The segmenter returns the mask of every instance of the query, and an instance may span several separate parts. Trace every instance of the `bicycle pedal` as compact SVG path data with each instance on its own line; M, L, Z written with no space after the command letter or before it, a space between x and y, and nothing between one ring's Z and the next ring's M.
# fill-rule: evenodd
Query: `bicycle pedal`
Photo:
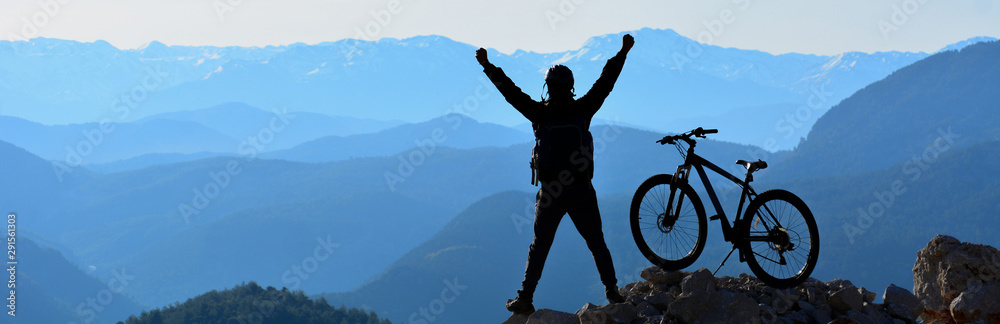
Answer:
M716 215L710 216L709 219L712 220L719 220L720 218L720 217L717 213Z

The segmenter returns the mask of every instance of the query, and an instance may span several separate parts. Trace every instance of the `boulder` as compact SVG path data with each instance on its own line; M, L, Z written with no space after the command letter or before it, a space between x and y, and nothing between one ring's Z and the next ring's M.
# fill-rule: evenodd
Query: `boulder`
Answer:
M627 298L632 295L632 289L640 282L631 282L619 288L619 293L625 297Z
M833 319L832 311L829 305L823 304L823 305L816 307L816 309L811 311L807 311L811 318L817 323L829 323Z
M765 304L758 304L759 313L759 318L762 324L771 324L776 323L780 320L774 309L770 307Z
M908 306L904 304L886 304L885 306L887 311L891 317L899 319L904 319L910 321L914 321L917 316L919 316L919 312L916 311Z
M659 324L678 324L677 320L676 319L665 316L664 316Z
M821 281L817 279L810 277L805 280L799 287L808 288L825 289L825 284Z
M691 273L684 271L672 271L664 270L657 266L650 266L641 271L640 276L649 282L658 285L663 285L672 286L680 284L682 280Z
M881 323L876 319L869 315L861 311L849 311L846 317L854 321L854 322L863 324L870 323Z
M838 278L825 283L824 283L826 290L831 291L838 291L848 286L855 286L850 280L846 280Z
M956 316L973 321L986 320L993 316L1000 317L1000 311L995 308L996 298L981 298L975 297L1000 290L1000 252L996 248L980 244L964 243L951 236L938 235L917 253L917 259L913 268L914 278L914 293L925 309L919 317L926 322L952 322L957 320ZM955 303L964 292L968 292L968 296Z
M578 324L580 321L579 317L574 314L550 309L539 309L527 318L526 324Z
M647 302L643 302L636 306L638 316L647 318L662 315L662 313L659 309Z
M645 301L660 311L665 311L668 309L669 305L674 299L674 297L667 293L658 293L653 295L652 295L645 298Z
M851 318L847 317L841 317L833 320L828 323L829 324L859 324L859 322Z
M892 284L887 286L883 295L883 302L891 316L902 319L912 321L916 319L923 311L923 307L919 299L910 292L910 291Z
M859 292L862 296L865 303L873 303L876 297L876 293L870 291L863 287L859 287Z
M681 292L682 296L686 295L710 293L716 290L716 279L709 270L705 268L701 268L683 279L681 283Z
M817 306L822 304L826 304L829 296L827 292L818 288L811 287L806 289L807 298L806 300L811 304Z
M809 303L803 300L801 300L797 302L799 309L807 311L811 311L816 309L816 307Z
M598 306L591 303L587 303L580 309L576 313L579 319L580 323L593 324L621 324L633 322L637 315L637 311L636 307L628 303L620 303L603 306Z
M867 303L862 309L862 313L866 314L868 318L877 323L883 323L891 321L891 317L886 314L882 305L878 305Z
M528 320L529 316L515 313L513 313L508 319L501 323L504 324L526 324Z
M653 292L654 285L649 282L638 282L633 285L632 284L628 285L629 289L622 296L642 296Z
M788 314L798 302L800 297L799 291L794 289L784 289L782 290L776 290L772 293L771 304L777 314Z
M850 284L829 296L828 303L832 309L838 312L845 314L849 311L860 311L864 305L863 297L857 288L852 284Z
M680 323L760 323L760 309L753 299L741 293L724 290L720 291L700 291L696 293L686 293L669 305L668 315L675 317Z
M784 317L788 319L794 324L806 324L810 323L810 317L806 311L801 310L787 315Z
M993 323L1000 323L1000 285L983 285L975 282L970 284L969 288L952 301L950 308L951 314L955 321L960 323L986 320L986 322Z
M664 317L665 316L659 315L647 318L641 321L637 321L635 324L659 324L663 323L664 319Z

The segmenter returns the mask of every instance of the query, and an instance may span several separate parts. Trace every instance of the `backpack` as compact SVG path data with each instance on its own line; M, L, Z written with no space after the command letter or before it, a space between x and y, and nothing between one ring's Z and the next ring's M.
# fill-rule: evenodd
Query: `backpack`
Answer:
M530 165L532 170L532 185L537 185L538 173L550 173L554 175L566 170L575 176L584 176L590 179L593 175L593 155L594 147L592 135L589 130L589 121L582 116L573 116L558 123L552 123L546 120L532 124L533 132L535 136L535 144L532 150L532 157Z

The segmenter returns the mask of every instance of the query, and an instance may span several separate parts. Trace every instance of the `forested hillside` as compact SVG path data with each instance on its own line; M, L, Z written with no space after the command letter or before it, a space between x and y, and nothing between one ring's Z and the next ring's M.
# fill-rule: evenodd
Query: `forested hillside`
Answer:
M1000 139L1000 98L996 91L1000 85L1000 42L994 41L972 45L959 51L947 51L929 57L897 71L884 79L865 87L832 108L818 120L805 141L789 156L789 161L781 171L791 177L811 177L849 174L885 168L891 165L923 156L929 148L949 146L963 146Z
M300 291L294 292L286 288L279 290L273 287L262 288L253 281L221 291L212 291L173 305L142 312L139 316L132 315L126 321L118 321L119 324L230 323L294 323L317 324L388 324L389 320L380 320L376 314L342 306L338 308L331 306L324 300L311 300Z

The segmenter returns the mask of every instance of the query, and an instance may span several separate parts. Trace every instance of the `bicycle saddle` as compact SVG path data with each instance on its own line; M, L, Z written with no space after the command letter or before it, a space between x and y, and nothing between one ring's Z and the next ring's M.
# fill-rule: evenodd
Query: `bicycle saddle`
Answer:
M755 162L751 162L743 160L737 160L736 163L742 165L748 169L748 172L752 173L753 172L758 170L765 169L767 168L767 164L764 160L759 160Z

